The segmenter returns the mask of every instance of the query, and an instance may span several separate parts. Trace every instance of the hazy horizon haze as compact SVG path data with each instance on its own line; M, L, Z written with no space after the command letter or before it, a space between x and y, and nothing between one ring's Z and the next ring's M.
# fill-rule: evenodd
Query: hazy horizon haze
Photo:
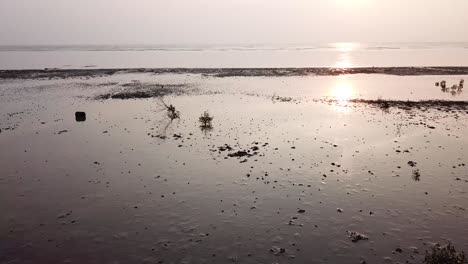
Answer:
M125 0L84 0L80 1L62 0L1 0L0 5L0 45L177 45L282 44L301 44L343 42L467 42L468 38L463 31L468 22L465 12L468 8L468 1L462 0L437 1L433 0L382 0L378 1L364 0L293 0L289 1L269 0L204 0L194 1L186 0L164 1L139 0L130 2Z

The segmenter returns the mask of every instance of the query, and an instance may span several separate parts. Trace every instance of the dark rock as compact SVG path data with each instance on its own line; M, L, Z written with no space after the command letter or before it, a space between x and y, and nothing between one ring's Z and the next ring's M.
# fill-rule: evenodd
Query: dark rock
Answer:
M85 122L86 120L86 113L84 112L76 112L75 114L75 118L76 122Z

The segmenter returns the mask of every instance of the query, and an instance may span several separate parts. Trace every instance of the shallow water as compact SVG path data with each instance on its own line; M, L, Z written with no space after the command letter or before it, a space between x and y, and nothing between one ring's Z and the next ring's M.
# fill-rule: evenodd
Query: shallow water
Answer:
M468 201L467 111L407 110L392 108L386 111L364 105L347 103L350 98L379 98L405 100L434 99L467 100L465 92L453 97L434 86L434 82L443 79L454 83L465 76L432 76L402 77L375 75L359 75L335 77L251 77L215 78L192 75L119 74L109 77L57 80L2 80L0 84L0 168L0 207L4 210L0 219L0 263L213 263L359 263L364 260L368 263L419 263L432 243L453 243L458 249L468 249ZM95 101L91 98L104 93L124 89L121 85L134 82L144 84L186 84L186 93L163 98L180 110L181 119L169 122L158 99L112 100ZM215 117L211 131L201 131L197 119L206 109ZM256 156L238 158L229 157L233 152L259 147ZM347 230L365 234L369 239L355 243L348 237ZM75 122L75 111L86 111L86 122ZM290 103L273 100L273 96L292 97ZM315 99L336 98L339 103L329 103ZM232 151L219 150L226 144L232 147Z
M270 67L278 68L283 67L337 67L341 68L356 67L390 67L413 66L468 66L468 43L332 43L328 44L272 46L152 46L148 45L120 46L0 46L0 69L32 69L55 68L71 69L86 68L247 68Z

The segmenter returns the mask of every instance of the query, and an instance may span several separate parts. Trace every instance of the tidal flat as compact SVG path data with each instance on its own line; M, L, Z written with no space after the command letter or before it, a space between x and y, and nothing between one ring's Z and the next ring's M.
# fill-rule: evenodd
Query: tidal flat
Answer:
M468 93L461 88L450 89L468 77L466 68L367 68L361 71L332 69L313 70L267 69L252 71L235 69L215 70L84 70L0 71L0 250L0 263L422 263L427 251L437 244L452 244L460 251L468 251ZM205 112L212 118L209 127L199 123ZM179 115L168 115L167 106L173 106ZM446 80L448 91L434 84Z

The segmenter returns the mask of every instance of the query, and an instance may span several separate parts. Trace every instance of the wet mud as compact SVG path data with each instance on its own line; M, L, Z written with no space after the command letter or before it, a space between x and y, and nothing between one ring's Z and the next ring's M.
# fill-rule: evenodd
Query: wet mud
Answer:
M384 75L347 77L337 76L216 78L204 74L155 74L151 72L109 72L83 79L78 71L74 77L54 79L39 77L33 80L9 78L0 80L0 209L0 263L422 263L426 259L446 257L461 258L459 253L468 251L468 151L466 97L463 93L454 99L433 85L441 76L389 77ZM210 118L210 129L202 129L200 119L206 111ZM453 84L465 76L445 77ZM168 116L169 105L177 117ZM42 73L27 73L22 78ZM442 246L451 243L456 249Z

